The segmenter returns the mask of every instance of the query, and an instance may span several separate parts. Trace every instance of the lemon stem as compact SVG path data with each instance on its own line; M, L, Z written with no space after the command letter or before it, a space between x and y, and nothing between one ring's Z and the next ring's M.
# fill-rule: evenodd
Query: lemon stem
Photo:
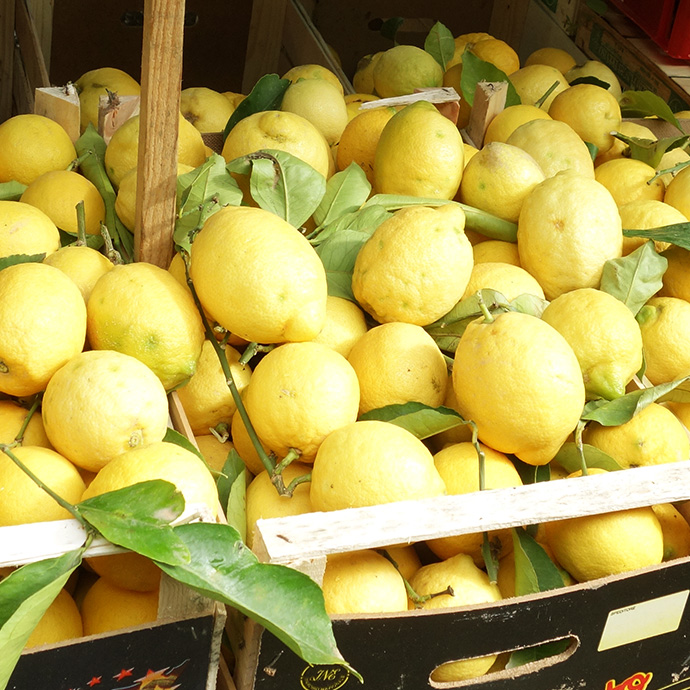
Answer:
M584 450L582 436L586 422L579 420L575 432L575 443L580 459L582 476L588 476L588 471Z
M76 205L77 221L77 240L75 244L78 246L86 246L86 238L84 201L80 200Z
M449 585L445 590L435 593L424 595L420 595L414 590L409 582L402 574L398 564L386 549L377 549L377 552L386 558L396 569L402 578L409 598L412 600L416 608L419 608L426 601L437 596L444 595L454 596L455 594L453 588Z
M112 263L117 265L123 263L121 255L114 247L111 236L106 225L101 222L100 227L101 234L104 240L105 246L105 254Z
M21 445L23 441L26 430L30 421L40 404L41 400L41 395L39 394L35 396L31 406L28 411L16 436L14 442L11 446Z
M495 319L484 301L480 290L476 294L478 305L484 317L484 323L493 323Z

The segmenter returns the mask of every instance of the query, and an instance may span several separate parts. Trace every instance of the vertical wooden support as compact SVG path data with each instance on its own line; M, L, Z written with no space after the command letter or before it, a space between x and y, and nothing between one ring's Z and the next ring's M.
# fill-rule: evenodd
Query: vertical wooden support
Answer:
M0 0L0 122L9 118L12 111L12 91L13 77L14 39L15 8L14 0Z
M135 259L167 268L172 257L172 238L175 220L175 201L182 64L185 0L146 0L144 8L144 19L142 51L140 129L139 136L136 215L135 220Z
M242 92L247 94L261 76L277 71L283 35L286 5L286 0L253 0L242 86Z

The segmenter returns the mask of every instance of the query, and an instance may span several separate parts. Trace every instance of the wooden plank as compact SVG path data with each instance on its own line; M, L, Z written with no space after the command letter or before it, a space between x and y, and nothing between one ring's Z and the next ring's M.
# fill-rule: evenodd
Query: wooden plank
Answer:
M46 69L49 75L50 71L50 61L52 40L53 18L53 10L54 0L27 0L29 12L33 22Z
M503 40L517 50L520 45L528 10L530 4L530 0L493 0L491 16L488 33L499 39Z
M493 118L504 109L508 89L507 84L504 80L503 82L479 82L476 86L469 122L464 133L464 139L469 139L469 143L478 149L482 148L487 127Z
M135 224L135 258L167 269L173 254L172 237L174 229L177 161L185 4L183 0L146 0L145 5L142 50L141 101Z
M298 560L320 559L326 554L366 548L378 548L392 544L413 543L433 538L507 528L670 502L675 503L690 499L690 460L680 462L513 487L417 501L411 501L257 521L255 547L260 558L266 561L288 564Z
M14 25L15 19L14 0L0 0L0 122L8 119L12 113L14 70Z
M285 12L287 0L253 0L242 85L242 92L247 94L262 75L278 72L280 52L283 39Z
M59 123L67 132L74 143L80 136L80 102L74 85L69 84L63 87L44 87L36 89L34 93L34 113L48 117Z
M11 83L12 87L12 107L14 113L29 113L33 111L34 103L33 92L29 84L22 60L21 53L17 47L14 53L13 64L13 74Z
M16 0L15 9L15 26L25 70L31 89L51 86L50 81L37 32L24 0Z

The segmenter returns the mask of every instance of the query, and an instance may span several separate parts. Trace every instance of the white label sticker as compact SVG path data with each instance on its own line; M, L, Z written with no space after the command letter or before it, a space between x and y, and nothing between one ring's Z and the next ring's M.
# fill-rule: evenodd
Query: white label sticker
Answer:
M674 631L678 629L683 615L690 590L685 590L673 594L667 595L611 611L608 616L597 651L602 651Z

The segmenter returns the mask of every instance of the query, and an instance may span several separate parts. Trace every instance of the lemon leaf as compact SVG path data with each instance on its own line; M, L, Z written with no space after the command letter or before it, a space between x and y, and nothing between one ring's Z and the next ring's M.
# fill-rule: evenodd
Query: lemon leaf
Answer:
M21 254L19 255L11 255L3 257L0 257L0 270L16 264L35 262L38 263L42 262L46 255L44 252L40 254L30 255Z
M424 43L424 50L432 55L445 72L447 63L453 58L455 50L455 42L452 32L443 24L438 20L432 27L426 37Z
M661 159L666 152L677 148L684 148L690 140L690 135L683 134L682 136L672 137L665 137L655 140L651 140L635 137L625 135L619 132L615 132L613 136L627 144L630 150L630 157L634 159L642 161L654 168L658 165ZM687 163L682 163L677 166L680 170L687 165ZM663 173L658 171L655 177Z
M690 250L690 223L679 223L646 230L630 229L623 229L623 235L626 237L641 237L662 242L669 242L685 249Z
M220 502L223 507L228 523L237 529L243 541L246 541L246 493L247 475L246 466L234 447L229 452L220 475L217 480L217 484Z
M84 549L80 548L57 557L22 566L0 581L0 688L5 688L32 632L45 612L66 583L69 577L81 563Z
M515 592L516 596L541 592L563 587L563 579L559 571L542 546L522 527L512 528L515 564Z
M583 451L587 468L599 468L608 471L614 471L622 469L615 459L603 451L595 447L588 444L583 444ZM575 442L565 442L554 458L554 460L564 468L569 473L576 472L582 468L581 458Z
M390 405L365 412L360 416L360 420L376 420L390 422L407 430L421 440L463 424L467 423L456 411L448 407L442 406L434 408L419 402L412 401L407 403Z
M362 168L354 161L343 170L334 174L327 182L325 193L313 215L315 223L319 226L329 224L346 214L356 212L366 201L371 191L371 187Z
M0 184L0 200L13 200L18 201L28 186L14 180L1 183Z
M654 116L662 119L668 122L674 126L683 134L683 129L667 103L660 97L651 91L645 90L636 91L634 90L630 90L622 92L619 102L622 116L628 118L643 118L649 116Z
M461 80L462 96L468 104L472 106L476 87L479 82L507 82L507 90L505 107L522 103L520 97L506 74L496 66L479 58L467 48L463 51L462 62L463 66Z

